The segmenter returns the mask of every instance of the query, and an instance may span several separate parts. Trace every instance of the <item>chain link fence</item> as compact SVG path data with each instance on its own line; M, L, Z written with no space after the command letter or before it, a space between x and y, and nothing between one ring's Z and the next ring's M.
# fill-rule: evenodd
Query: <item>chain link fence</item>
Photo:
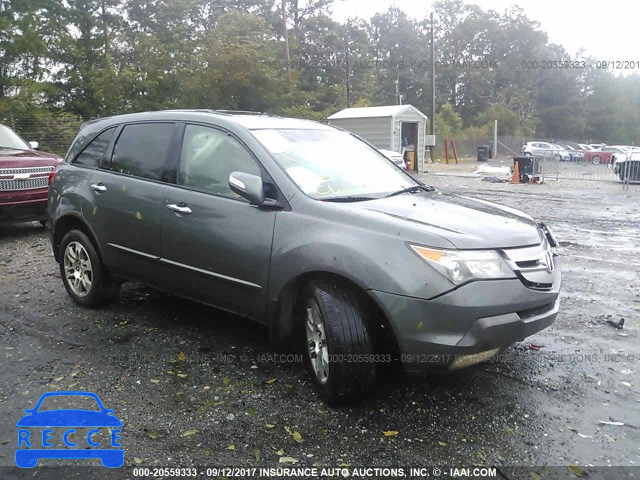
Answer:
M11 128L15 131L27 142L38 141L38 150L55 153L59 155L64 156L84 121L89 120L80 116L64 113L59 114L43 113L39 113L36 115L29 115L21 116L10 114L0 114L0 123Z

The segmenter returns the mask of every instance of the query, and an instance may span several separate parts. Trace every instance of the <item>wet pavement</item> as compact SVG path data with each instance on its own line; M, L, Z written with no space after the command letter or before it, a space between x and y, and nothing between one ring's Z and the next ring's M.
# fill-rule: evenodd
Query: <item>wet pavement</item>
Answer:
M196 466L217 465L258 466L315 464L332 466L453 465L543 466L550 465L640 465L640 256L640 186L632 185L627 192L616 182L561 181L539 185L486 184L477 179L429 175L426 181L439 187L520 208L552 226L561 244L564 279L561 311L554 326L509 348L495 360L448 375L406 380L392 367L381 372L377 393L359 404L332 409L318 399L296 352L275 351L266 341L266 330L253 322L136 284L125 284L118 300L103 309L89 310L76 306L66 294L45 231L37 223L0 227L0 352L3 369L0 381L0 465L13 465L17 438L15 423L46 392L56 390L92 391L123 421L122 438L127 466ZM625 318L622 330L609 324Z

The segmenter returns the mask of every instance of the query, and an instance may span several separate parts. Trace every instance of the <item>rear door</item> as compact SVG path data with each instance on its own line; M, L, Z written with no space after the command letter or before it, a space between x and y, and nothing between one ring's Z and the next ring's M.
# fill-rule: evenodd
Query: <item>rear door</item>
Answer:
M162 261L172 269L169 277L174 292L235 312L259 319L265 309L272 241L276 212L250 205L247 201L230 190L228 182L230 172L237 171L262 176L261 167L250 151L235 137L224 130L202 125L188 124L185 126L176 185L167 187L164 207L160 211L160 220L163 225L162 241L163 247Z
M84 214L99 239L104 262L108 269L129 278L139 279L156 285L162 272L160 263L162 228L159 211L163 206L163 190L166 184L175 178L175 155L170 155L177 126L170 122L129 123L119 129L111 153L91 178L90 186L93 198Z

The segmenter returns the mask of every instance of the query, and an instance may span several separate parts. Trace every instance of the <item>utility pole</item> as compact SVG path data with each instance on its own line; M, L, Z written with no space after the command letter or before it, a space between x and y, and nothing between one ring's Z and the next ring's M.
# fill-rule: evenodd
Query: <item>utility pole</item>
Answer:
M347 108L349 108L351 103L350 75L349 74L349 49L348 26L348 21L345 33L345 68L346 90L346 100Z
M497 119L495 120L494 121L494 129L493 144L493 148L492 155L495 160L497 157L497 127L498 123Z
M282 0L282 20L283 32L285 47L285 66L287 71L291 70L290 69L290 54L288 34L287 24L286 7L286 0Z
M436 99L435 67L435 56L434 33L434 16L432 11L430 17L431 28L430 37L431 63L431 112L430 131L430 135L435 136ZM430 149L431 162L434 163L434 148L433 145Z

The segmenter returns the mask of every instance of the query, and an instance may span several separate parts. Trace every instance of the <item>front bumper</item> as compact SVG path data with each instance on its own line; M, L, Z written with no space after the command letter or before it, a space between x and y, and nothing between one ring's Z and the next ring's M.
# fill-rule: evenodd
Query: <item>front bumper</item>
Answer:
M385 314L395 335L400 351L401 361L406 373L421 373L459 368L483 361L499 351L549 326L554 322L559 310L559 291L561 279L558 271L551 289L547 291L539 291L528 288L518 279L483 281L472 282L431 300L403 296L377 291L369 292Z
M0 222L13 222L37 220L45 220L47 215L47 199L45 195L44 199L39 198L23 201L0 203Z

